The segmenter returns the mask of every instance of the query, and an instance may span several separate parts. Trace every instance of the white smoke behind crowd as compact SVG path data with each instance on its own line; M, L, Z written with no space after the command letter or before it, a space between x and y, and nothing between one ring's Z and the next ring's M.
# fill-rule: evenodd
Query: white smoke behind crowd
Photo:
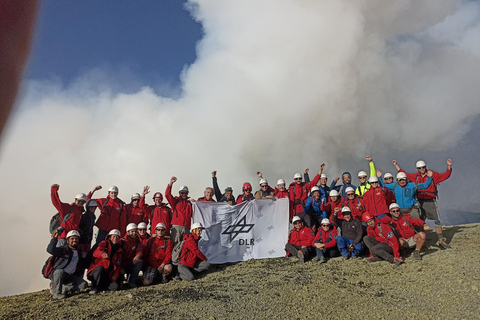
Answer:
M89 72L67 86L58 81L26 81L24 94L2 140L0 164L0 207L3 223L0 271L2 275L1 296L46 288L49 282L40 276L40 269L47 256L45 249L48 242L47 225L55 210L50 201L50 184L60 183L60 198L70 203L77 192L89 192L97 183L105 187L95 195L104 198L108 187L115 184L120 188L120 198L129 203L131 193L141 191L146 184L163 193L171 175L179 177L174 190L184 184L189 185L193 198L201 197L205 187L211 185L211 170L218 170L220 188L232 186L237 195L244 180L257 186L256 171L260 169L273 185L279 177L292 182L293 174L309 166L313 175L324 161L330 180L345 170L354 173L366 169L365 154L372 154L381 170L395 172L390 160L395 157L407 171L414 171L414 162L421 157L437 171L444 172L449 150L460 150L463 154L454 154L454 176L442 185L444 190L443 206L461 205L460 209L469 210L473 207L458 199L469 188L477 188L475 182L455 180L455 175L468 178L477 173L478 147L472 151L463 141L473 126L478 126L480 71L480 6L478 2L460 1L321 1L273 0L253 1L192 0L189 5L192 15L203 25L205 36L197 45L197 60L182 73L182 96L176 100L160 96L150 88L127 94L113 90L115 81Z

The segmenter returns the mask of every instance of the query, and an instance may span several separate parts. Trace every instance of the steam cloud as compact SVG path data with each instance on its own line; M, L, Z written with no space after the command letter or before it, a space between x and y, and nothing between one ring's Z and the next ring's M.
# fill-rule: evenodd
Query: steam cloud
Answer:
M260 169L273 185L278 177L290 181L294 174L309 166L314 173L323 161L330 179L347 169L353 172L365 168L364 155L371 154L383 170L394 172L390 162L393 157L404 158L403 167L410 172L419 154L438 171L445 171L445 158L435 159L458 144L473 127L478 126L480 84L480 3L465 1L297 1L257 0L253 1L191 0L187 7L203 26L205 34L197 46L197 60L182 72L183 94L176 100L159 96L148 86L133 94L114 92L108 82L98 80L96 73L88 73L69 86L51 81L26 81L24 94L1 146L0 173L0 210L3 220L1 262L2 285L0 295L13 294L46 288L49 283L40 276L40 268L47 256L45 249L48 242L47 225L55 210L50 201L50 184L59 183L61 200L70 203L77 192L89 192L98 183L105 187L95 195L104 197L110 185L119 185L121 198L126 201L146 184L163 193L170 177L175 174L179 179L174 190L184 183L189 186L193 197L201 196L205 187L211 185L210 172L218 169L220 187L232 186L237 195L243 181L257 182L255 172ZM475 153L461 156L466 169L478 173ZM453 191L445 196L449 203L457 193Z

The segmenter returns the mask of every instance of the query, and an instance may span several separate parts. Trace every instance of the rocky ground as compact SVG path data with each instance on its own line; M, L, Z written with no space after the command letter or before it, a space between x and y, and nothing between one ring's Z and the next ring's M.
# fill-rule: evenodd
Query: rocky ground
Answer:
M227 265L216 266L201 278L192 282L172 281L166 284L114 292L105 292L93 296L83 293L69 297L61 301L53 301L48 290L15 296L0 298L0 319L24 318L29 319L90 319L97 318L120 319L233 319L317 319L321 317L329 319L480 319L480 258L479 254L480 224L446 227L444 232L453 249L441 250L436 244L436 236L429 231L427 247L423 252L424 261L416 261L408 256L406 263L397 268L386 262L369 263L364 259L344 261L340 258L333 259L322 265L312 262L300 264L293 258L285 258L251 261Z

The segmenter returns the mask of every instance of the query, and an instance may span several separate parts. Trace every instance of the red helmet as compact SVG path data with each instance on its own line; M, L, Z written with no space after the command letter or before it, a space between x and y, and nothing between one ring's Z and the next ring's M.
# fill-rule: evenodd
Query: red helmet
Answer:
M158 198L163 199L163 195L159 192L157 192L153 195L153 199Z
M370 212L365 212L362 216L362 221L366 223L367 221L371 219L375 219L375 216L369 213Z
M243 190L248 190L246 189L252 190L252 187L250 183L247 182L243 184Z

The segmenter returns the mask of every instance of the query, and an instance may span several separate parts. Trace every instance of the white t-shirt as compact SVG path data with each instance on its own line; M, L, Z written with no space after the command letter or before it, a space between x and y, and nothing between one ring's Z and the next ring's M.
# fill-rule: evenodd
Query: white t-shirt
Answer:
M79 259L78 252L78 250L73 250L73 255L71 260L69 264L63 268L64 271L69 274L73 274L76 270Z

